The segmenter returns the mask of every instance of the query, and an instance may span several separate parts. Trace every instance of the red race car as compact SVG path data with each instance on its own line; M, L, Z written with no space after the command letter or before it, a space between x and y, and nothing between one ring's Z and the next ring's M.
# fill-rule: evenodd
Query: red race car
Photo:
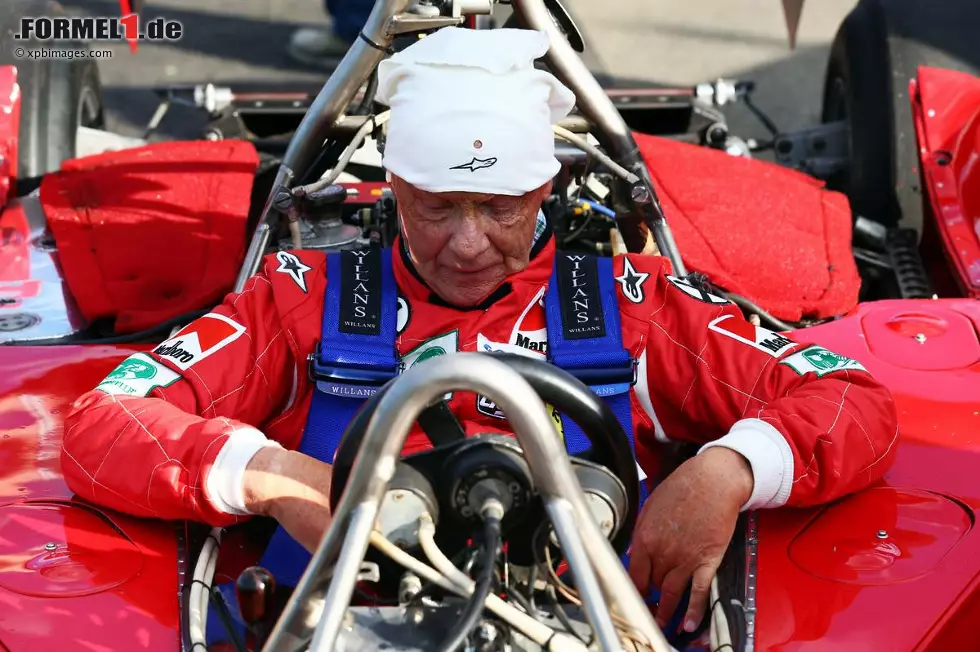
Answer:
M556 650L587 649L719 650L974 650L980 606L980 537L972 532L980 502L975 476L980 442L980 78L899 46L892 33L902 4L861 1L840 29L828 68L822 124L759 143L730 134L719 105L750 100L751 84L721 81L688 89L600 85L578 57L583 38L558 0L511 0L515 25L547 31L553 44L544 62L577 94L577 111L555 128L562 169L545 209L562 249L596 253L660 252L680 274L702 273L753 321L780 332L806 328L808 338L862 364L893 391L901 420L896 460L881 483L822 508L745 513L712 590L712 607L697 633L665 639L621 568L615 545L591 518L584 487L571 479L587 463L554 453L554 440L534 434L549 423L542 400L514 396L503 381L486 393L515 406L516 457L527 451L528 476L540 490L561 546L543 546L554 556L549 567L504 563L507 586L528 588L487 597L488 616L472 634L474 649ZM73 400L94 386L133 352L151 349L242 285L266 253L297 248L336 250L393 242L396 209L379 164L387 113L373 101L375 68L387 49L418 33L461 25L484 27L495 0L453 0L417 5L410 0L379 0L364 33L380 48L360 40L321 90L198 87L162 89L164 108L179 101L203 108L209 121L201 139L152 143L105 132L98 72L91 59L0 61L0 497L0 651L38 650L428 649L456 619L472 587L438 550L414 556L391 544L373 518L406 490L377 469L396 469L398 434L433 397L436 377L469 387L442 358L403 374L355 420L336 520L294 593L285 595L256 563L263 519L224 531L134 518L81 501L68 490L59 469L63 418ZM471 376L514 380L551 371L513 367L482 354L466 354ZM57 14L54 2L9 0L0 9L0 25L6 32L22 16ZM923 30L951 17L919 8L899 17ZM590 394L571 401L569 413L602 410ZM134 364L117 370L120 383L147 372ZM577 593L557 578L565 565L576 577ZM813 355L812 369L834 368L838 360ZM439 455L480 454L480 443ZM754 157L769 148L775 163ZM612 471L592 463L592 475Z

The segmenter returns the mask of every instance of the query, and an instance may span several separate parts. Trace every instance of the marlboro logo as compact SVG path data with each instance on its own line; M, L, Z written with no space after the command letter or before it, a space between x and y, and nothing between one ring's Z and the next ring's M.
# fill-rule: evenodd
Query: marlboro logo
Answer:
M547 333L543 300L545 289L541 288L524 309L513 328L508 344L541 354L547 354Z
M245 331L244 327L227 317L214 313L209 313L190 324L168 340L162 343L153 350L154 354L166 359L181 370L185 370L239 338Z
M778 358L783 352L798 346L797 343L782 335L737 318L733 315L725 315L709 323L709 329L720 334L762 351Z

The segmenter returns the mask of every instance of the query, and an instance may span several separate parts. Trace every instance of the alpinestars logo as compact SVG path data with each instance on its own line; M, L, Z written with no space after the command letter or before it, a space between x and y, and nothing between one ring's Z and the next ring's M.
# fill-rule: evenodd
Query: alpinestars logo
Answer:
M728 314L709 322L708 329L757 349L777 358L785 351L797 347L797 343L782 335L752 324Z
M467 170L474 172L477 170L491 167L496 164L497 158L493 157L485 159L482 159L474 157L469 162L448 168L452 170Z
M649 275L648 273L638 273L633 267L628 257L623 258L624 265L623 274L615 278L620 284L624 294L628 300L635 304L642 303L645 296L643 286Z
M246 328L226 316L214 313L210 313L193 322L169 339L153 349L153 353L169 361L181 370L185 370L235 341L245 332Z
M295 255L284 251L280 251L275 255L280 264L275 271L289 275L296 284L304 293L308 292L305 274L313 269L306 265Z

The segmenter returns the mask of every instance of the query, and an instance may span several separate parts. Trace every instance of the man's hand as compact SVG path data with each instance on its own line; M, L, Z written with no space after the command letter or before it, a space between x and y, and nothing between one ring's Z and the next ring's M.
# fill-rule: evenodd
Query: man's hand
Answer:
M651 584L661 592L656 618L662 628L668 623L676 610L689 581L693 578L690 600L683 626L688 633L695 630L705 611L711 583L733 534L741 506L750 498L754 485L752 470L746 459L732 449L713 447L683 463L658 486L645 503L638 520L633 539L629 575L641 593L648 593Z
M312 553L316 548L331 521L329 498L332 475L332 467L313 458L294 451L289 451L276 447L269 447L259 450L246 467L244 493L246 507L253 513L273 518L281 524L292 537Z

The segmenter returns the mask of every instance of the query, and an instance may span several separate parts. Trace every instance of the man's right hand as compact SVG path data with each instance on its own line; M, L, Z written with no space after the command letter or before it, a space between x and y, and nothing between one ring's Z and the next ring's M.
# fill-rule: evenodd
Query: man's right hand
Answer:
M332 467L304 454L275 447L266 447L256 453L245 469L244 494L246 508L254 514L271 517L280 523L292 537L312 553L316 548L331 522L329 498L332 475Z

